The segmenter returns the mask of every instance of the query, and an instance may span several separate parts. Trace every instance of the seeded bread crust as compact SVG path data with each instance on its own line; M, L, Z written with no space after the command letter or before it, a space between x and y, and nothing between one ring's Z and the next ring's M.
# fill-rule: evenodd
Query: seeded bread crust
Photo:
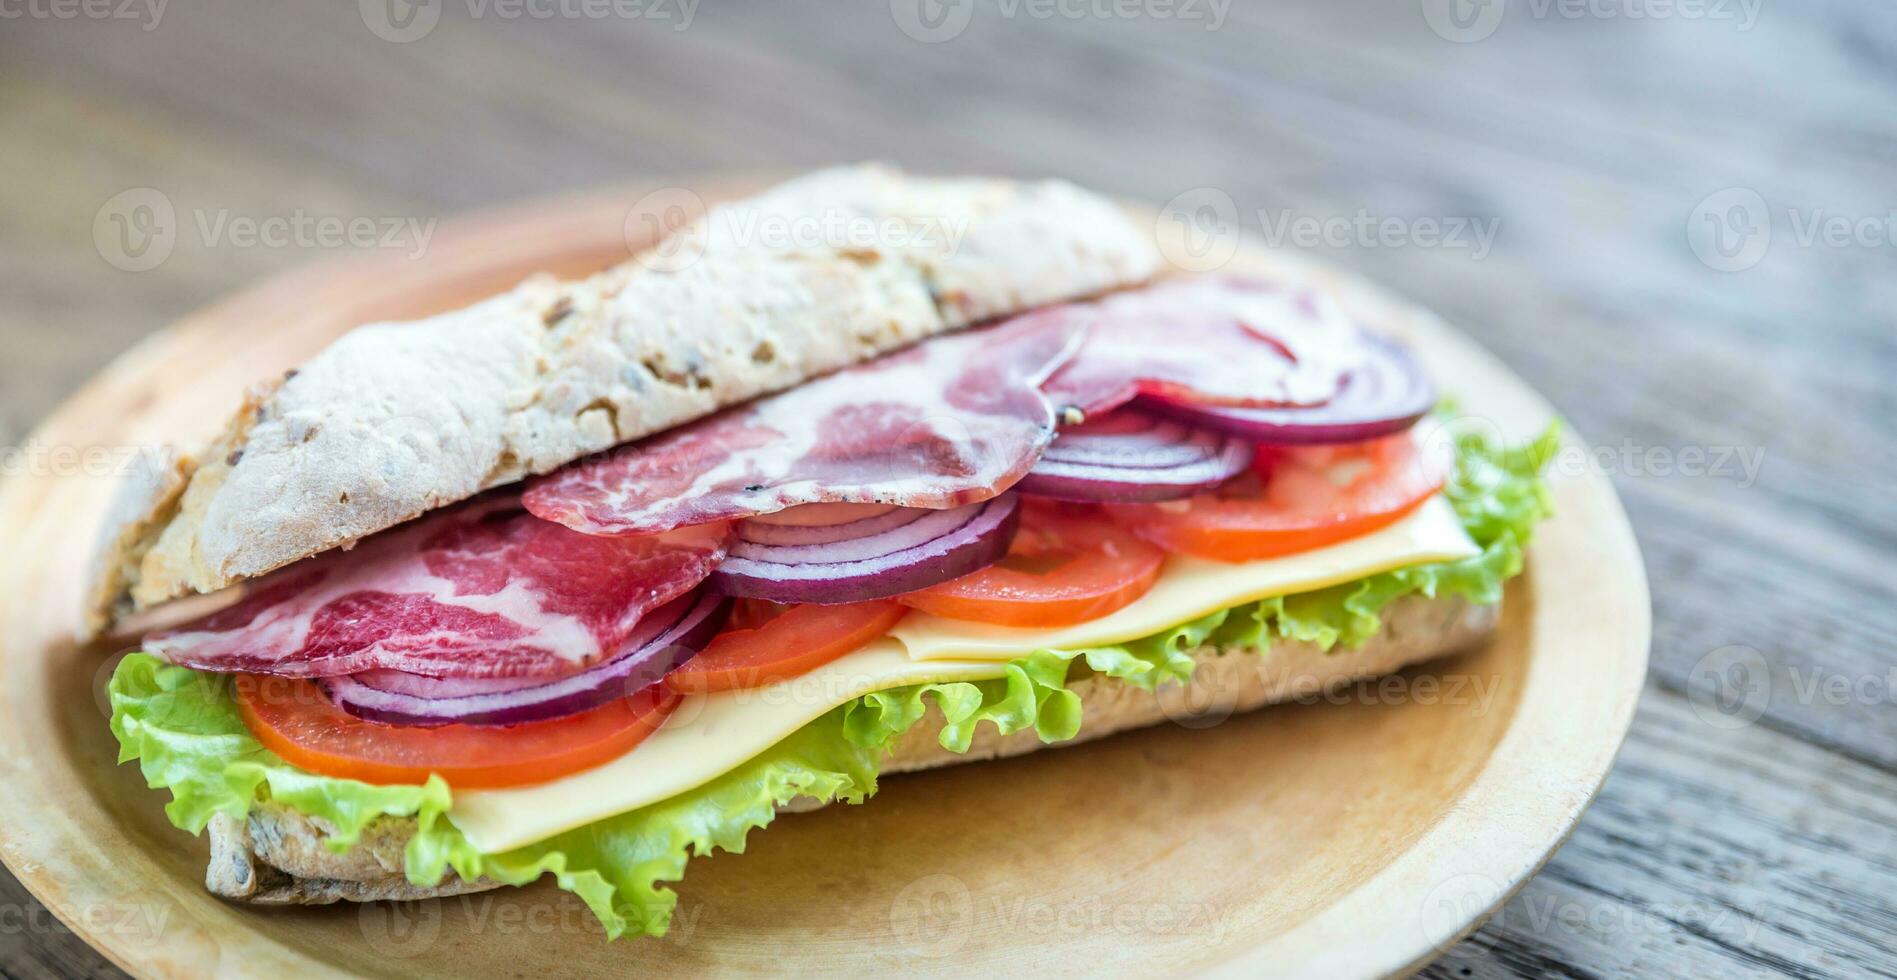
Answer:
M1074 739L1047 746L1030 729L1003 736L991 726L980 726L967 753L951 753L936 741L945 720L935 708L895 742L881 770L885 775L1022 754L1045 748L1062 747L1170 720L1189 722L1313 695L1476 645L1496 628L1500 605L1473 605L1459 598L1410 596L1395 601L1384 611L1382 631L1359 649L1327 652L1308 642L1278 642L1264 656L1247 649L1202 648L1193 655L1197 664L1190 682L1149 692L1109 678L1085 675L1070 685L1082 701L1083 725ZM281 805L265 803L241 821L218 815L208 827L212 853L205 884L216 895L265 904L304 904L440 897L501 887L490 880L464 881L451 875L435 887L414 887L403 875L403 851L415 828L413 819L385 817L371 824L353 849L336 855L323 844L328 831L320 822ZM811 811L825 804L797 798L779 809L789 812Z
M93 637L124 615L194 592L211 592L401 523L444 505L941 333L1041 304L1073 299L1144 282L1160 268L1150 236L1113 203L1063 182L922 178L877 165L817 172L747 200L721 205L655 250L582 282L538 278L475 306L412 323L376 323L352 330L285 378L255 387L211 447L148 456L151 468L127 481L100 542L81 633Z

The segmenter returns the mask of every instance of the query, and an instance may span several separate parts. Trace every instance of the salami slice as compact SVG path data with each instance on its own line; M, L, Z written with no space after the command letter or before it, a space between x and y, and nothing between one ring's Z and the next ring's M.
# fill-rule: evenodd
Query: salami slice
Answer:
M523 497L526 508L540 517L595 535L644 535L686 526L768 514L805 503L854 502L945 509L994 497L1025 474L1054 435L1055 414L1038 386L1073 354L1081 338L1081 321L1057 318L1019 318L993 328L935 340L717 415L537 480Z
M1043 386L1056 407L1077 409L1089 417L1108 411L1142 395L1203 404L1257 407L1311 406L1326 403L1340 391L1348 374L1364 357L1363 334L1332 302L1311 290L1268 282L1214 278L1169 281L1143 290L1114 295L1098 303L1061 306L1023 316L1085 321L1088 338L1079 353Z
M239 602L200 620L146 638L146 650L172 663L213 671L262 673L292 677L324 677L375 669L390 669L441 677L551 676L573 672L617 649L647 612L692 589L708 575L723 555L722 526L658 537L618 539L582 535L529 515L512 495L477 499L371 537L353 549L330 551L259 579Z

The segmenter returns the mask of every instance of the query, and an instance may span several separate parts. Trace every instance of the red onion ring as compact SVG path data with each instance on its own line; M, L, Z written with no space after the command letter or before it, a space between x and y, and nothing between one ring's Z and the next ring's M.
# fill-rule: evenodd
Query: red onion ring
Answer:
M787 511L748 519L741 529L741 538L757 544L790 546L815 545L865 537L901 527L932 511L924 509L887 506L878 513L864 515L861 511L875 505L839 504L812 504L791 508ZM810 512L825 512L855 515L833 523L814 522ZM794 515L795 521L782 519L785 514Z
M677 598L642 618L617 655L577 673L558 678L440 678L394 670L374 670L322 680L335 703L353 715L370 721L407 725L473 724L480 725L509 725L564 716L584 711L650 686L708 644L729 611L729 601L707 590Z
M1141 406L1179 420L1262 443L1298 445L1362 441L1407 430L1436 404L1437 393L1418 361L1406 347L1388 338L1364 332L1361 336L1367 360L1348 375L1341 389L1329 402L1317 406L1253 408L1220 406L1150 395L1141 399Z
M1005 493L986 501L945 510L897 508L890 512L829 525L785 525L756 520L740 521L726 558L711 575L712 587L728 595L791 603L835 604L896 596L965 575L995 562L1006 553L1019 523L1018 499Z
M1247 440L1194 428L1132 409L1119 409L1102 418L1063 430L1015 489L1027 494L1071 501L1128 503L1181 499L1213 488L1248 468L1253 457L1253 448Z

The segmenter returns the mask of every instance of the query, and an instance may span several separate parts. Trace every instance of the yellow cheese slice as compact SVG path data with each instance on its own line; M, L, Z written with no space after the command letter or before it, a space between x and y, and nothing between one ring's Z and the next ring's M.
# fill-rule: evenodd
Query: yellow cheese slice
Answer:
M1075 649L1119 643L1149 636L1212 613L1265 598L1310 591L1408 565L1465 558L1479 553L1446 500L1438 496L1396 523L1371 534L1320 549L1281 558L1234 564L1177 556L1170 556L1158 582L1146 595L1109 616L1073 626L1050 629L1025 629L946 619L912 612L891 631L915 660L1012 660L1036 649Z
M482 853L498 853L684 793L732 770L831 709L873 691L928 682L987 679L1003 674L1001 663L915 662L887 637L802 676L754 690L686 697L664 726L626 754L599 767L536 786L506 789L455 792L448 818Z
M663 727L626 755L599 767L538 786L456 793L448 817L479 851L496 854L684 793L732 770L836 706L873 691L928 682L985 679L1002 675L1004 663L1038 649L1096 646L1145 637L1216 611L1263 598L1312 590L1406 565L1464 558L1478 553L1447 503L1439 497L1396 524L1361 538L1296 556L1243 564L1227 564L1174 557L1148 595L1110 616L1082 625L1048 630L1023 630L954 621L912 613L888 637L801 677L753 690L688 697Z

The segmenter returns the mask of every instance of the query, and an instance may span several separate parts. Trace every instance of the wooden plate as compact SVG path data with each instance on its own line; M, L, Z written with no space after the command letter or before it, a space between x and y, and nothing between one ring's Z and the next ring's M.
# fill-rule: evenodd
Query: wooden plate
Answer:
M544 202L443 227L425 258L376 257L312 267L264 284L151 337L106 369L43 424L0 497L0 665L3 669L0 841L6 864L52 910L122 967L143 976L372 974L409 977L653 971L1030 973L1285 972L1333 977L1404 973L1477 925L1544 862L1599 787L1626 730L1644 674L1650 613L1639 553L1612 489L1598 475L1556 473L1558 517L1541 530L1526 577L1512 584L1499 637L1483 649L1316 703L1281 706L1212 724L1169 725L1071 749L890 779L871 804L784 817L747 850L693 862L671 936L607 944L578 901L546 885L422 903L269 910L225 903L202 890L205 844L172 828L132 767L117 767L102 692L112 650L71 642L82 572L108 492L114 447L211 434L243 385L299 362L349 325L455 307L542 269L572 276L625 258L635 189ZM1431 318L1333 272L1247 246L1235 265L1325 281L1355 311L1418 341L1435 375L1469 410L1517 436L1534 432L1552 410L1494 358Z

